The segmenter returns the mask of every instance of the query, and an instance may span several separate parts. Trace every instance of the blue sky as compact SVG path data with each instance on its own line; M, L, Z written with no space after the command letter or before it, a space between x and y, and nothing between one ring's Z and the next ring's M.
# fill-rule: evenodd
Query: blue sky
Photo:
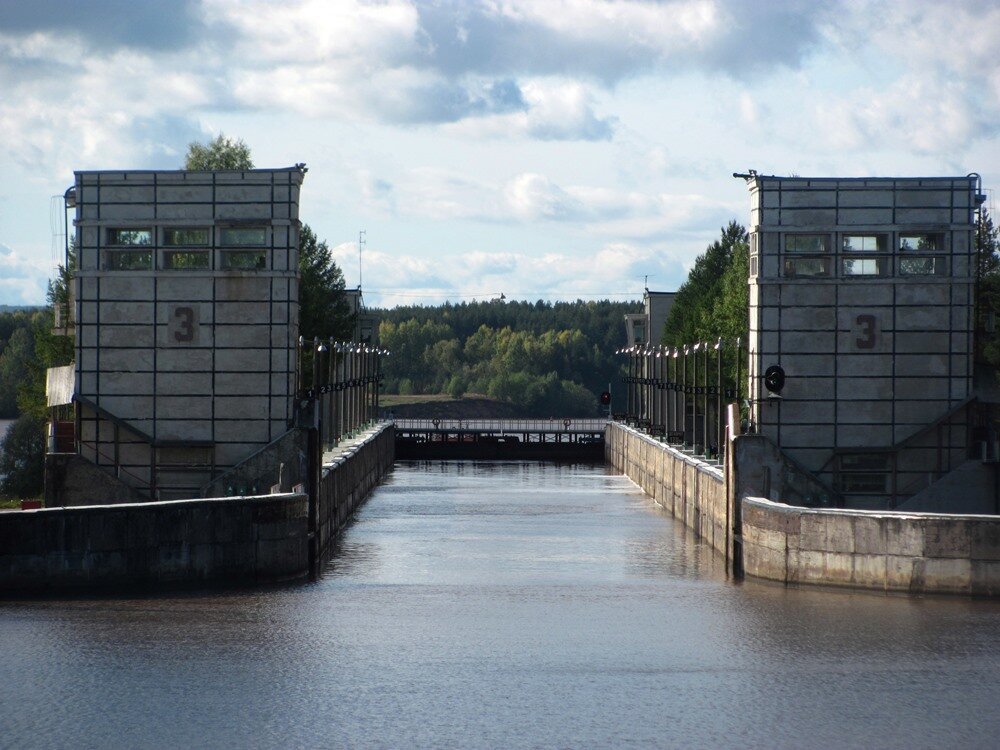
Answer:
M677 0L673 2L566 0L232 2L228 1L33 0L0 6L0 304L40 303L61 243L51 201L71 184L73 169L179 168L188 143L223 133L246 140L259 167L308 164L300 217L331 245L350 285L358 284L358 230L367 230L363 275L366 301L373 306L487 298L501 292L515 299L640 298L646 275L652 289L675 290L696 257L732 217L747 222L747 193L733 171L827 176L981 174L988 190L1000 179L1000 2Z

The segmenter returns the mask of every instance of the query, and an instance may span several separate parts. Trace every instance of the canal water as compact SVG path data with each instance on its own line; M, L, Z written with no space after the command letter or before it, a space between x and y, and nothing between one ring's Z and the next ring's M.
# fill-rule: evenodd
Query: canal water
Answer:
M623 478L589 465L400 463L350 526L320 581L254 591L98 600L0 602L0 747L418 747L503 748L686 747L889 748L996 747L1000 730L1000 603L965 599L888 597L869 593L796 589L730 580L719 558Z

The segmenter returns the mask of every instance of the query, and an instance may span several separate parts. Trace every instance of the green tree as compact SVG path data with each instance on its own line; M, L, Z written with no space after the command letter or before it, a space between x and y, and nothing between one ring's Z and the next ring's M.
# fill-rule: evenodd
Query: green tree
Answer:
M977 359L993 370L1000 380L1000 232L987 211L983 209L977 231L978 269L976 311L976 333L978 344Z
M672 346L694 343L701 338L713 338L722 334L714 332L712 322L715 302L722 297L726 271L733 265L734 254L739 247L747 245L748 237L747 229L734 220L721 230L721 237L710 245L703 254L698 257L687 279L679 288L662 334L661 343ZM742 282L746 286L746 275Z
M10 498L26 498L37 497L42 493L44 486L45 422L32 415L24 415L11 424L4 436L0 456L0 495Z
M196 142L189 143L184 169L194 171L237 170L249 170L254 168L249 146L241 139L228 139L221 132L216 138L204 144Z
M10 418L18 415L18 395L29 382L33 369L33 363L35 359L35 345L32 327L19 327L13 332L0 357L0 408L0 416Z
M299 250L300 289L299 306L299 334L309 340L315 337L351 340L354 330L354 318L347 299L343 274L334 261L326 241L319 241L309 225L303 225L300 233Z
M697 331L698 338L711 341L719 337L726 339L742 338L746 342L749 329L749 246L747 241L733 243L730 263L723 274L717 295Z

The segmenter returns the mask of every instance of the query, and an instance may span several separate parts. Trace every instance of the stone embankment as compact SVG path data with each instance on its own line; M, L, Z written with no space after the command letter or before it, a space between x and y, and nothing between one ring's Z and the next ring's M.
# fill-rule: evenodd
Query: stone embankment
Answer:
M47 508L41 510L0 513L0 595L52 591L159 587L168 584L253 584L307 577L323 559L334 537L394 463L393 426L382 423L325 455L315 499L303 492L252 496Z
M793 467L777 462L777 451L758 436L737 437L726 466L719 468L626 426L612 422L606 436L607 463L631 477L652 499L675 515L748 576L791 584L812 584L922 594L1000 595L1000 516L809 508L782 503L781 496L820 498L812 488L789 476Z
M761 498L743 498L744 569L747 575L788 583L851 586L892 592L965 594L979 596L1000 596L1000 518L995 516L830 509L809 509L785 505Z

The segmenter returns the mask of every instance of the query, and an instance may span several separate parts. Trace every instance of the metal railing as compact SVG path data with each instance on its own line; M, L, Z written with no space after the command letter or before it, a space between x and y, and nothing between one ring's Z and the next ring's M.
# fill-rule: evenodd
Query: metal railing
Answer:
M319 428L321 445L325 448L335 447L343 439L357 433L360 429L376 420L379 408L379 388L384 377L382 360L390 354L386 351L360 342L340 342L315 338L311 342L300 337L296 389L300 407L315 408L308 421Z
M694 453L720 459L725 449L726 405L734 402L742 404L747 395L746 373L748 352L742 339L719 339L715 343L703 342L677 347L635 345L616 352L627 357L627 374L623 379L627 391L625 412L616 416L622 420L670 443L689 447Z
M485 432L514 434L534 432L557 433L590 433L603 432L609 420L601 418L501 419L407 419L395 418L393 422L399 430L426 430Z

